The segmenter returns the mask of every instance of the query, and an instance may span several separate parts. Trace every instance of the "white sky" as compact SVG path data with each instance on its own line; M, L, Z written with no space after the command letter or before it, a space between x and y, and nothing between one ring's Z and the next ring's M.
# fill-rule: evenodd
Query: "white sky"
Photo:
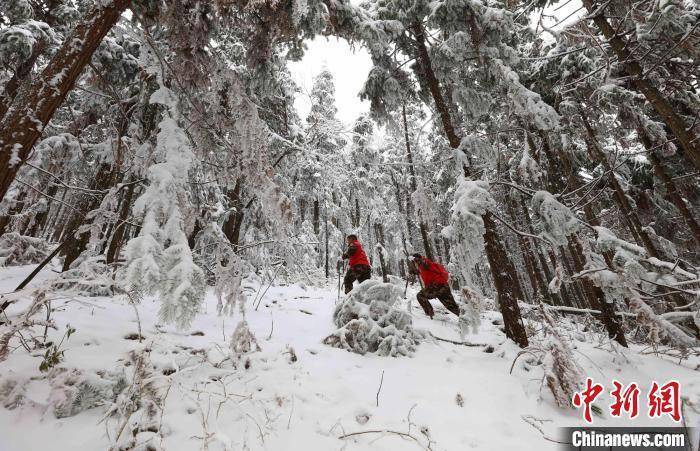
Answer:
M309 95L313 82L313 78L325 67L329 69L334 76L336 88L336 106L338 110L338 117L345 125L351 125L360 114L369 110L369 102L359 100L358 94L361 90L371 66L370 56L364 48L357 46L353 49L345 40L333 37L329 38L318 36L311 41L307 41L308 49L300 62L288 62L289 70L302 91L295 100L295 107L304 121L310 109Z

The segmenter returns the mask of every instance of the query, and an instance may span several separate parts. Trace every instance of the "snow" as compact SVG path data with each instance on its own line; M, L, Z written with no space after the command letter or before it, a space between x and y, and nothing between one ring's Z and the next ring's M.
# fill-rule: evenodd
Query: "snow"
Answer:
M335 329L332 316L337 296L335 287L305 287L297 284L269 288L259 310L248 309L245 319L261 350L249 349L244 366L229 356L230 338L243 318L237 311L233 316L217 316L217 296L209 290L201 313L186 332L157 324L159 304L147 297L138 307L144 341L124 338L139 331L134 310L123 298L66 296L53 295L57 330L50 332L50 338L60 338L68 323L77 330L66 343L65 359L58 366L97 378L132 368L123 366L131 353L145 351L153 372L148 380L159 392L164 409L154 417L157 432L139 432L138 437L154 437L160 448L171 451L201 449L206 444L209 449L294 450L414 450L430 444L433 450L482 449L554 450L558 448L530 424L533 418L543 420L542 429L548 437L557 437L557 426L582 425L580 412L558 408L546 387L541 390L542 368L521 357L511 375L510 368L519 350L499 332L500 315L491 311L483 312L480 332L463 339L490 347L469 347L425 339L410 357L383 357L371 354L361 355L323 345L321 341ZM37 371L43 352L29 354L20 348L1 363L0 388L7 379L24 385L27 398L16 409L0 408L0 450L9 451L32 449L72 450L81 449L108 449L118 426L113 418L102 421L109 407L105 404L59 420L51 410L52 388L48 377ZM570 343L583 373L609 386L613 378L624 382L639 381L643 393L655 381L680 380L683 395L696 404L700 399L700 380L690 360L680 365L662 356L642 355L635 346L622 355L583 337ZM455 318L435 301L436 321L427 320L415 303L416 287L409 287L408 298L414 303L411 314L402 298L396 306L411 315L414 327L445 339L461 341ZM9 292L34 266L0 268L0 291ZM598 426L630 425L630 420L617 420L606 417L593 419ZM417 441L391 433L370 433L338 438L346 434L372 430L388 430L411 434ZM40 273L33 287L57 276L49 267ZM670 425L670 420L637 419L635 425ZM23 302L9 307L9 314L20 312ZM697 416L685 418L691 424L700 425Z

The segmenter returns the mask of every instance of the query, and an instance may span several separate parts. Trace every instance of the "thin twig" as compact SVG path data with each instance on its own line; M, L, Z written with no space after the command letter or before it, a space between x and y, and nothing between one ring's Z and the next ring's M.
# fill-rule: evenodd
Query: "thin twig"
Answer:
M382 370L382 372L379 387L376 394L376 405L378 408L379 404L379 396L382 388L384 376L384 370Z

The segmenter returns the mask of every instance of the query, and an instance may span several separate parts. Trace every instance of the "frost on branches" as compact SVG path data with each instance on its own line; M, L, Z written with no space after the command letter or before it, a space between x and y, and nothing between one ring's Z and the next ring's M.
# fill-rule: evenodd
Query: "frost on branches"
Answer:
M47 257L54 248L51 244L40 238L36 238L28 236L23 236L16 232L10 232L2 235L0 239L0 267L5 266L11 266L33 264L39 263Z
M571 211L569 208L562 204L550 193L546 191L538 191L532 198L531 205L541 232L548 240L560 245L566 245L568 236L574 234L578 231L580 222Z
M332 334L324 339L325 344L360 354L375 353L381 356L408 356L413 353L420 339L424 337L423 333L413 329L411 317L407 312L394 307L401 297L401 289L395 285L374 280L368 280L355 287L343 301L336 306L333 316L334 322L338 329Z
M202 270L195 264L183 226L183 206L187 206L187 178L194 156L185 133L173 118L165 118L160 122L154 159L161 161L150 166L147 177L150 184L134 204L134 212L144 215L140 235L128 242L125 253L127 261L125 284L127 289L135 289L143 293L158 294L162 303L159 314L161 321L175 324L180 328L187 328L199 310L205 294L205 278ZM168 98L162 92L155 101L165 103L161 98Z
M649 305L639 298L636 298L629 301L630 312L637 314L636 319L639 325L643 327L647 332L649 341L655 344L660 343L665 343L682 348L697 346L698 344L697 340L683 332L680 328L665 318L664 315L657 315ZM696 323L698 317L696 311Z
M458 184L452 209L451 224L441 232L454 244L450 249L457 268L461 269L462 283L473 287L471 272L472 268L484 257L484 241L483 236L485 232L482 216L490 208L495 207L495 202L488 190L488 183L483 181L475 181L463 179Z

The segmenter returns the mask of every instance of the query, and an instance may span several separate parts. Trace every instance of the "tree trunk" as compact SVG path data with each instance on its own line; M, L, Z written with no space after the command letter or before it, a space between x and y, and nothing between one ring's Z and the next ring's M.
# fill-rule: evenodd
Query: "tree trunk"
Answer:
M244 210L241 195L242 183L240 179L238 179L233 189L229 189L227 192L229 203L228 207L230 211L228 216L222 226L222 231L229 241L229 242L235 246L239 246L241 228L244 216Z
M361 213L359 201L359 197L357 195L355 198L355 216L353 219L353 227L355 228L359 227L360 223Z
M382 278L384 283L389 283L387 265L385 259L385 257L383 252L384 248L384 237L382 225L379 222L374 224L375 233L377 240L381 246L377 248L380 264L380 268L382 272Z
M40 137L44 128L49 122L61 104L104 37L119 19L122 13L130 5L130 0L113 0L105 6L101 6L91 11L86 19L79 23L51 60L38 79L21 90L0 123L0 199L4 198L19 169L27 159L35 143Z
M24 208L24 198L26 194L24 192L20 192L17 198L10 209L8 210L7 214L0 216L0 237L6 232L7 227L12 219L12 217L20 213Z
M600 287L596 286L590 281L584 278L582 281L584 287L588 293L591 304L591 308L601 311L601 320L607 331L610 338L616 340L621 346L628 347L618 316L615 313L614 304L607 302L604 293ZM572 253L573 259L577 272L583 271L585 263L582 245L575 235L568 237Z
M62 271L68 270L73 262L79 257L86 248L90 237L90 232L84 232L74 236L78 231L84 220L86 214L99 207L102 197L95 194L82 194L78 205L79 211L74 213L67 225L67 237L68 243L64 248L63 252L65 256ZM116 167L109 164L103 164L98 167L96 176L90 185L90 189L97 191L102 191L114 186L120 176Z
M27 232L27 235L37 237L41 236L45 228L46 223L52 206L52 199L47 197L47 203L45 209L37 213L34 218L32 224L30 228ZM56 184L51 183L46 189L46 194L52 198L56 195L58 188Z
M423 27L420 23L416 23L412 28L415 39L417 55L417 59L421 69L422 74L429 89L442 123L444 131L451 148L455 149L459 148L461 140L458 136L453 124L447 103L444 98L437 78L433 70L430 58L425 42L425 35Z
M29 78L37 60L47 47L48 42L42 39L34 45L31 54L17 69L13 75L6 83L3 91L0 95L0 121L3 118L23 83ZM48 9L37 16L34 20L39 20L44 22L51 27L55 26L57 19L54 17L55 9L59 6L57 0L51 0L46 5Z
M305 219L306 203L306 199L302 198L299 201L300 222L302 225Z
M658 89L646 78L643 69L630 53L630 48L624 39L625 31L615 30L605 17L604 12L609 3L598 5L596 0L583 0L583 3L595 24L600 30L617 57L623 69L629 77L630 82L634 90L644 95L647 100L678 141L685 157L695 168L700 170L700 141L694 136L681 116L676 113L670 103Z
M583 109L579 106L579 109L587 136L585 140L587 147L592 158L599 161L607 173L607 178L614 191L616 200L619 207L628 226L636 241L644 247L651 257L660 258L660 255L648 234L643 228L638 216L632 207L627 196L615 175L614 169L610 164L606 156L600 147L592 127Z
M324 224L325 232L324 230L325 240L325 276L327 280L330 276L329 253L329 242L328 211L326 205L324 201Z
M486 212L482 217L485 228L484 237L487 257L494 277L494 282L498 295L498 303L503 317L506 336L517 343L520 347L524 348L528 346L528 339L522 320L519 307L517 303L522 297L518 286L516 273L512 263L507 254L500 239L496 233L496 226L491 212Z
M417 186L415 170L409 136L407 121L405 103L402 107L402 114L404 126L404 130L405 144L410 175L410 180L412 192L414 194L417 190ZM422 218L419 218L419 227L424 249L424 253L430 260L434 260L434 255L430 244L426 222L425 224Z
M525 237L519 235L517 238L521 251L525 265L527 275L533 292L533 296L536 298L540 295L551 302L547 286L541 278L541 274L534 258L529 243ZM513 224L517 225L519 222L514 206L515 200L511 199L507 204L507 208Z
M315 199L313 205L313 226L315 234L318 236L320 232L320 216L319 203L318 199Z
M127 187L127 190L122 201L119 216L119 221L115 226L112 233L112 237L109 244L106 256L106 263L109 264L116 262L118 259L121 248L123 244L128 225L124 222L128 217L129 210L130 211L136 184L132 183ZM130 180L131 183L134 180Z
M647 156L652 166L655 175L664 186L668 199L673 203L688 226L695 240L696 244L700 245L700 226L694 217L677 188L671 177L667 174L662 162L653 149L653 145L644 128L639 124L637 124L637 131L640 141L647 150Z
M491 213L487 211L483 216L485 231L484 235L486 252L498 297L506 331L506 336L522 347L528 346L528 338L521 317L517 301L523 297L518 284L515 269L506 252L497 231L494 219ZM421 24L415 24L413 30L416 40L417 58L441 119L444 131L450 145L454 149L458 149L461 141L457 135L451 119L447 104L444 99L437 79L432 68L430 58L425 43L425 35Z

